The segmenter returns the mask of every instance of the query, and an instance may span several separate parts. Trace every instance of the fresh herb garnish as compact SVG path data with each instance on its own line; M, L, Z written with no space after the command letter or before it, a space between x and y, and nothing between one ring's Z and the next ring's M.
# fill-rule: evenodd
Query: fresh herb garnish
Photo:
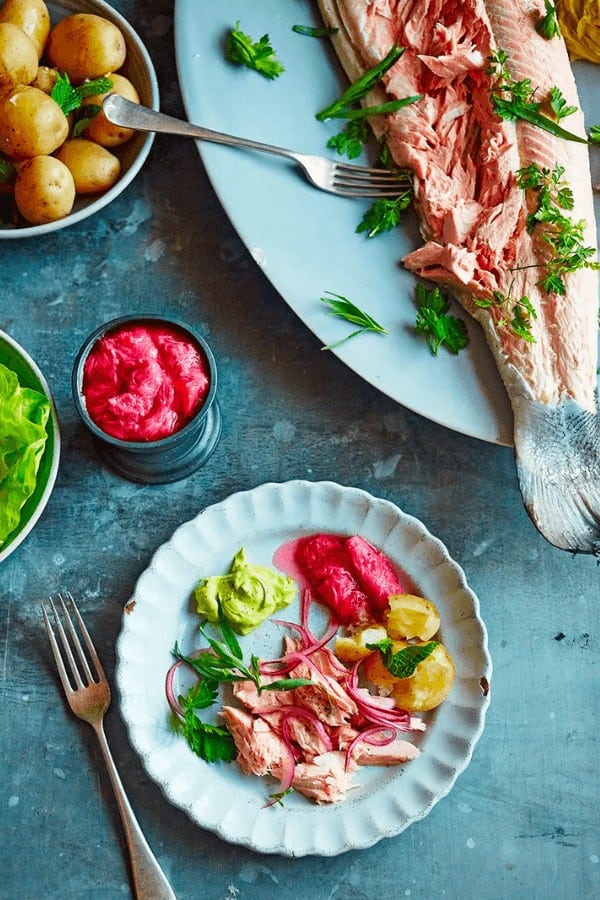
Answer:
M589 144L600 145L600 125L594 125L590 127L588 136Z
M539 20L535 27L537 32L546 39L550 40L556 37L560 37L561 33L556 8L549 0L544 0L546 14Z
M385 74L397 61L403 54L405 49L394 44L384 59L367 71L348 87L337 100L333 102L316 114L316 118L321 122L333 118L343 118L351 120L363 119L373 115L388 114L421 99L421 95L391 101L376 106L364 108L356 108L356 104L364 97L378 84Z
M0 184L7 184L16 176L16 170L14 164L10 161L6 159L0 158Z
M550 89L548 101L557 121L572 115L578 111L578 107L567 105L567 101L559 88L554 86Z
M238 21L233 29L228 32L225 51L226 59L231 62L243 65L255 70L268 79L275 79L284 71L284 67L277 59L268 34L263 35L258 41L254 42L251 37L240 30L240 22Z
M557 137L567 140L587 144L589 139L575 134L563 128L559 123L542 112L543 102L535 100L535 91L530 79L515 81L508 70L506 64L509 57L504 51L499 50L490 55L486 73L496 78L491 90L491 101L494 111L501 118L509 121L524 120ZM546 100L547 104L558 119L562 118L575 112L576 108L567 106L566 102L559 89L552 87Z
M218 684L207 679L202 679L189 690L185 696L179 696L178 700L183 712L183 719L176 719L176 727L182 734L195 754L208 762L222 761L229 762L235 759L238 752L232 736L227 728L203 722L196 714L196 710L204 709L210 706L216 701Z
M173 650L174 657L185 662L203 678L215 683L231 683L249 680L253 682L258 692L266 691L287 691L309 684L311 680L301 678L297 679L285 678L266 683L262 682L260 674L259 658L252 654L249 666L244 662L241 648L233 630L223 615L219 616L219 626L223 640L221 641L210 637L206 632L204 625L200 626L200 632L211 647L194 658L185 656L179 652L176 644Z
M417 312L415 326L416 333L424 336L433 355L437 355L440 346L445 345L449 351L455 355L468 344L468 333L464 321L452 315L447 315L451 305L438 288L429 289L420 282L417 286Z
M367 332L374 332L382 334L388 333L384 327L380 325L369 315L343 296L329 292L325 292L328 296L321 297L321 301L328 305L331 314L360 327L339 341L321 348L324 350L330 350L339 346L354 337Z
M50 96L59 106L65 115L67 115L80 107L85 98L110 91L113 86L113 82L110 78L102 77L87 81L77 86L72 86L67 73L57 73L56 81L51 91Z
M302 35L316 38L320 38L332 36L338 33L339 29L335 27L328 28L298 25L292 25L292 31Z
M411 97L397 99L373 106L353 108L347 107L341 107L331 112L326 118L339 118L354 121L366 119L378 115L388 115L416 102L421 99L423 95L409 96Z
M411 204L413 196L412 182L397 198L378 198L365 214L356 229L356 233L366 233L368 238L372 238L386 231L392 230L398 225L402 214Z
M396 678L407 678L413 676L418 664L430 656L439 645L437 641L431 641L425 644L411 644L394 653L393 648L393 641L388 637L376 643L372 644L367 643L366 647L371 650L378 650L385 668Z
M94 104L87 104L76 111L76 120L73 125L72 132L73 137L79 137L84 131L96 115L98 115L102 110L101 106Z
M268 805L274 805L275 803L283 807L284 805L283 798L287 796L295 790L292 786L283 791L272 793L268 795L272 803Z
M595 246L584 246L586 220L573 221L566 213L573 208L573 196L571 188L563 178L565 168L557 164L551 170L534 163L517 171L517 184L524 190L531 190L537 193L537 204L535 210L527 216L526 224L527 230L531 233L535 227L541 228L541 237L549 246L552 252L543 265L544 273L538 284L546 292L562 295L566 294L565 275L582 268L599 269L600 265L592 260L596 252Z
M232 628L220 611L219 624L222 640L213 639L206 633L204 625L200 626L200 632L210 646L196 657L190 657L181 653L176 642L172 652L176 659L185 663L199 675L199 681L183 696L177 697L184 716L177 719L176 726L181 732L194 752L209 763L218 760L230 761L236 757L237 750L228 728L204 723L196 714L197 710L209 708L217 701L218 688L221 683L234 683L248 680L254 683L259 694L263 691L287 691L312 683L308 678L282 678L266 684L261 681L259 657L253 655L248 666L244 663L242 649Z
M358 121L350 121L343 131L331 137L327 142L327 147L336 150L339 155L345 155L350 159L354 159L361 155L364 146L368 141L370 134L368 127L365 123Z
M531 323L533 319L537 319L537 314L528 297L524 295L517 301L512 296L512 282L508 292L505 296L498 290L493 290L490 297L472 297L474 305L480 308L488 309L492 307L503 308L507 310L507 314L497 320L496 325L500 327L507 327L516 335L529 343L535 342L531 329Z

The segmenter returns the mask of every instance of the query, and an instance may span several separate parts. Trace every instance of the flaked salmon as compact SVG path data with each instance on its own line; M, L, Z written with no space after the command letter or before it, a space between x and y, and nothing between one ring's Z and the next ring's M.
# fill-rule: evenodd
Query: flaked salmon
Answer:
M515 458L522 497L532 521L549 542L562 549L600 555L600 424L597 393L598 277L591 258L561 275L563 289L549 278L558 250L541 205L541 178L550 193L566 189L572 194L572 209L560 208L564 220L578 227L581 249L597 247L588 147L554 135L527 121L500 118L491 95L503 81L502 68L516 84L530 80L534 98L547 98L555 88L572 108L567 130L585 137L584 120L564 41L559 37L546 41L534 28L546 8L540 0L318 0L325 24L338 29L332 43L351 81L382 60L394 44L406 50L366 101L367 105L421 94L421 100L391 115L369 119L376 133L384 138L396 164L413 170L416 208L424 244L404 258L403 264L420 277L448 288L482 327L510 399L514 415ZM527 333L514 325L526 321Z

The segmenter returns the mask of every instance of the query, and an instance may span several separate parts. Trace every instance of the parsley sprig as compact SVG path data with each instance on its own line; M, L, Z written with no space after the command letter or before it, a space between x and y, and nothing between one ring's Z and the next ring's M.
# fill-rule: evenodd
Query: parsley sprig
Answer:
M256 42L239 28L241 22L237 21L235 27L228 32L226 43L225 56L228 61L242 65L257 71L266 78L272 80L285 71L284 66L277 60L275 51L271 45L269 35L265 34Z
M583 268L599 269L600 265L592 259L596 253L595 247L584 245L586 220L575 221L567 215L574 205L572 189L564 179L564 167L557 164L551 169L540 167L536 162L517 170L517 183L522 189L536 192L536 207L527 217L526 226L530 234L536 227L541 229L541 238L550 246L551 254L544 264L544 273L538 283L545 292L562 295L566 293L565 275Z
M429 289L420 282L417 286L417 311L415 329L417 333L424 336L432 354L436 356L441 346L445 345L449 351L455 355L468 344L468 335L466 326L463 320L448 314L451 305L438 288Z
M182 734L195 754L208 762L222 761L229 762L235 759L238 752L232 736L227 728L210 724L203 721L196 715L196 711L208 708L216 702L218 684L203 678L188 691L186 695L178 698L183 711L183 719L175 725Z
M517 299L513 298L512 294L513 280L506 295L495 289L489 297L473 297L473 302L476 307L487 309L494 307L504 309L506 313L497 320L497 326L509 328L516 335L529 343L536 343L532 331L532 320L537 319L537 313L528 297L524 295Z
M551 40L555 37L560 37L561 33L556 8L549 0L544 0L545 14L536 24L536 31L547 40Z
M359 326L355 331L335 343L324 346L322 350L332 350L354 337L367 332L374 332L387 335L387 330L373 319L370 315L362 310L346 298L341 295L329 292L325 292L328 296L321 297L321 301L327 304L332 315Z
M368 141L370 134L368 127L364 122L358 121L350 121L343 130L329 139L326 146L329 148L335 149L340 156L346 155L350 159L354 159L361 155L364 146Z
M203 624L199 629L209 646L195 658L181 654L177 642L172 652L176 659L186 663L199 677L199 681L183 696L179 696L178 700L183 712L183 718L175 724L194 752L207 762L230 761L238 754L229 729L204 722L196 715L197 711L209 708L217 702L219 684L249 681L254 683L259 694L263 691L287 691L312 683L307 678L282 678L265 684L261 679L259 658L252 654L249 666L244 662L242 649L233 630L219 608L219 624L222 640L210 637Z
M413 197L412 180L409 184L396 198L380 198L376 200L365 214L356 229L356 233L366 233L368 238L372 238L386 231L392 230L399 224L402 213L411 205Z
M563 128L559 123L561 119L577 111L576 107L569 107L559 88L555 86L551 88L547 98L542 101L535 100L535 90L529 78L518 81L513 79L507 67L508 55L502 50L498 50L490 55L486 73L495 79L491 89L491 100L494 111L501 118L509 121L524 120L557 137L571 141L588 144L588 138L577 135ZM545 104L556 118L545 115L542 110Z

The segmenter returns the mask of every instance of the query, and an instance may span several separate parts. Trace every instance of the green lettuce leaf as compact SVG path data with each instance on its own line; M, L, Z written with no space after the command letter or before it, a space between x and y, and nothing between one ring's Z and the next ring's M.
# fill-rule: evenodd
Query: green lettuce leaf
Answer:
M4 544L7 538L18 525L22 508L35 489L37 474L48 436L46 428L50 414L50 403L45 395L32 389L21 386L15 373L0 363L0 547Z

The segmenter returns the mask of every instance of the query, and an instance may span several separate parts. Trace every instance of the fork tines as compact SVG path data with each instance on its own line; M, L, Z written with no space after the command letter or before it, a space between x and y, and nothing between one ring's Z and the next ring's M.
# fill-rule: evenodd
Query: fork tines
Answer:
M54 657L65 692L70 693L87 685L96 684L105 677L100 661L81 615L70 592L66 591L64 595L60 593L54 598L49 596L48 601L54 625L52 623L44 602L42 604L42 615ZM94 677L78 633L73 622L74 617L96 672ZM70 668L70 676L64 663L64 659L57 638L57 634ZM76 662L72 647L74 648L80 664Z
M333 175L333 184L337 193L347 192L353 196L359 194L366 197L373 196L397 197L405 190L394 172L385 169L350 165L342 163L336 163Z

